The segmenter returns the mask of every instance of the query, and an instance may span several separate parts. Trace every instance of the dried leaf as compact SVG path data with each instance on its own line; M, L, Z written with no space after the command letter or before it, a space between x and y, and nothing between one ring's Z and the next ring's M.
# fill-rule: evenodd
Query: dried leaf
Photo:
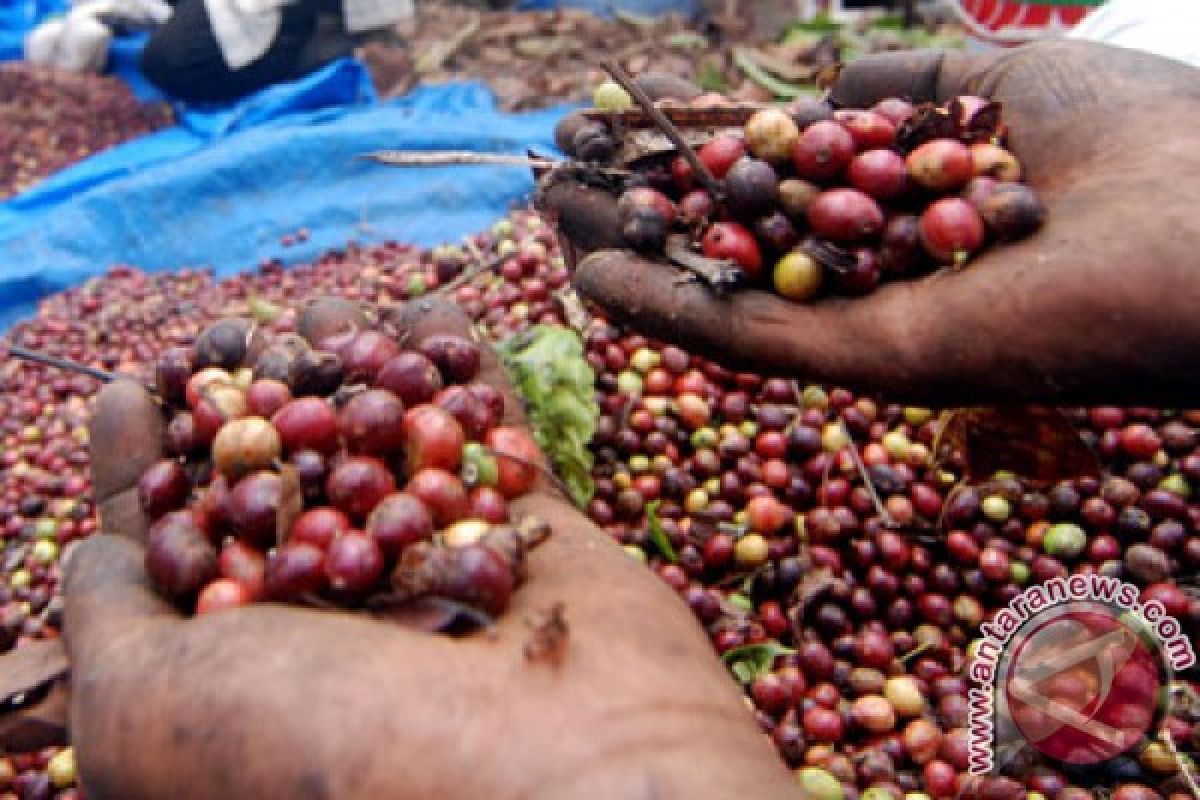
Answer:
M707 286L720 294L724 294L738 287L745 280L745 273L731 260L709 258L693 251L688 244L686 236L674 235L668 238L665 254L670 262L688 270L702 280Z
M951 101L949 110L956 126L958 138L970 141L989 141L1003 136L1005 130L1002 120L1002 103L988 100L981 105L969 105L964 103L960 97Z
M815 239L809 239L802 243L800 249L809 256L827 269L839 275L844 275L857 264L857 255L846 249L827 241Z
M836 582L833 572L826 566L807 572L795 590L790 600L788 612L794 628L798 634L808 607L820 596L834 587Z
M633 129L626 132L614 157L613 164L628 167L651 157L676 152L676 148L669 138L657 130L647 129ZM687 144L694 149L701 147L716 135L734 132L732 128L680 128L680 132Z
M964 462L964 479L970 482L984 480L1002 471L1010 472L1036 486L1043 486L1067 479L1100 475L1100 465L1096 455L1082 440L1070 422L1058 409L1047 405L963 408L943 414L939 434L932 449L938 462L942 463L959 456Z
M592 317L587 311L581 299L574 289L567 287L554 293L553 298L567 323L579 336L584 336L591 323Z
M557 602L549 609L538 613L530 617L527 622L532 631L524 649L526 660L547 662L553 666L560 666L565 656L568 642L569 630L565 617L565 603Z
M762 87L778 98L793 99L810 94L814 91L809 87L793 85L777 78L765 69L760 61L761 55L746 48L734 48L734 62L750 80Z
M912 117L899 126L896 141L901 150L908 152L928 141L938 138L956 138L958 134L958 125L954 115L947 110L931 104L920 105Z
M750 117L765 107L761 104L742 104L709 108L683 108L671 106L661 106L660 110L677 129L734 129L743 127ZM590 109L583 112L586 117L626 129L639 129L656 128L655 123L646 112L639 107L619 112L613 112Z
M286 542L294 522L303 513L304 507L303 489L296 468L290 464L283 464L279 470L281 484L279 505L277 510L276 541L280 545Z

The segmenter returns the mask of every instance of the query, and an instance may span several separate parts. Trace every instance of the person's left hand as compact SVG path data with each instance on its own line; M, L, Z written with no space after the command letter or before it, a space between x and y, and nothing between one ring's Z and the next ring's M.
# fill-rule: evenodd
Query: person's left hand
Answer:
M141 470L160 456L161 414L150 396L133 383L119 383L101 393L92 426L94 483L105 533L82 542L70 555L65 578L65 638L72 667L71 730L85 791L91 800L282 798L483 799L550 798L787 797L795 788L685 605L546 483L513 505L516 515L535 513L553 526L552 538L529 555L528 576L492 633L457 639L403 628L368 616L263 603L188 619L158 597L147 582L140 539L146 527L134 489ZM526 657L530 617L562 602L569 631L562 660L556 664ZM412 322L415 343L433 331L467 332L467 321L456 309L427 302ZM482 378L505 390L508 424L522 423L519 407L492 353L486 352Z

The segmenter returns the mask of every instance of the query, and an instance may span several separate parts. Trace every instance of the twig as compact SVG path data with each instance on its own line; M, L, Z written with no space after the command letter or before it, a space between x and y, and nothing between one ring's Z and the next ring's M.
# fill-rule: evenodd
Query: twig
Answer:
M383 150L360 155L359 158L391 166L405 167L458 166L502 166L529 167L536 170L575 169L615 177L625 177L632 174L630 170L612 167L603 167L571 160L559 160L527 155L488 153L469 151L415 151Z
M692 169L694 175L715 199L724 195L722 186L686 142L680 132L620 65L610 60L603 60L601 65L609 75L627 91L661 131L673 144Z
M435 296L443 295L454 290L471 281L480 275L493 271L504 263L509 256L495 257L489 261L478 263L471 268L461 273L449 282L437 288L429 294Z
M105 383L128 377L120 374L99 369L13 344L0 346L13 356L29 361L83 374Z
M476 13L465 27L448 42L442 43L440 47L436 45L428 52L419 57L415 64L415 71L421 76L427 75L440 69L445 62L459 51L466 43L472 37L480 30L482 15Z
M857 470L860 474L873 504L883 521L884 525L890 528L895 527L895 523L887 509L882 503L858 451L857 444L850 435L843 422L839 419L838 424L849 441L848 447Z
M564 162L546 158L541 158L512 154L483 153L471 151L411 151L383 150L364 154L359 157L392 166L422 167L427 166L462 165L492 165L552 168Z
M1179 770L1196 800L1200 800L1200 789L1189 765L1181 755L1176 746L1170 733L1165 728L1159 732L1159 737L1174 758Z
M748 78L777 97L792 99L808 94L803 87L793 85L773 76L758 62L753 54L746 48L734 48L733 55L734 63L744 74Z

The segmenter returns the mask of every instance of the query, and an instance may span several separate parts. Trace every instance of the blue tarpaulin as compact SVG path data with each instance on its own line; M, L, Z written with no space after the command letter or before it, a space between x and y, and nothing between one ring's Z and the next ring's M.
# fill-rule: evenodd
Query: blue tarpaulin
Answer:
M515 7L520 10L547 10L559 8L574 8L586 10L601 15L612 15L616 10L644 16L655 16L672 12L688 16L696 15L700 9L698 0L519 0Z
M223 276L272 257L295 263L352 240L366 243L391 239L429 246L481 230L529 195L533 183L528 169L491 167L394 168L358 159L362 153L382 149L439 150L523 153L529 148L553 154L552 130L567 108L513 115L497 112L491 93L481 84L461 84L422 88L399 100L378 103L363 65L344 59L296 82L272 87L227 108L181 109L179 124L88 158L0 206L0 331L32 312L38 298L101 273L115 262L153 270L191 266L212 267ZM283 248L279 238L304 227L310 232L306 244ZM14 38L8 28L0 28L7 41Z

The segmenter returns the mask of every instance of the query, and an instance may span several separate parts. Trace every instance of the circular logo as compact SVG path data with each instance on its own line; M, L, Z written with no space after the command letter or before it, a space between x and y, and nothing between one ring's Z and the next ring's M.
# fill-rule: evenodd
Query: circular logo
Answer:
M1103 763L1138 746L1159 720L1161 692L1167 681L1158 649L1140 634L1135 619L1122 617L1103 603L1079 602L1058 608L1031 621L1011 639L1007 664L999 673L1008 715L1020 735L1040 753L1065 763L1088 765Z

